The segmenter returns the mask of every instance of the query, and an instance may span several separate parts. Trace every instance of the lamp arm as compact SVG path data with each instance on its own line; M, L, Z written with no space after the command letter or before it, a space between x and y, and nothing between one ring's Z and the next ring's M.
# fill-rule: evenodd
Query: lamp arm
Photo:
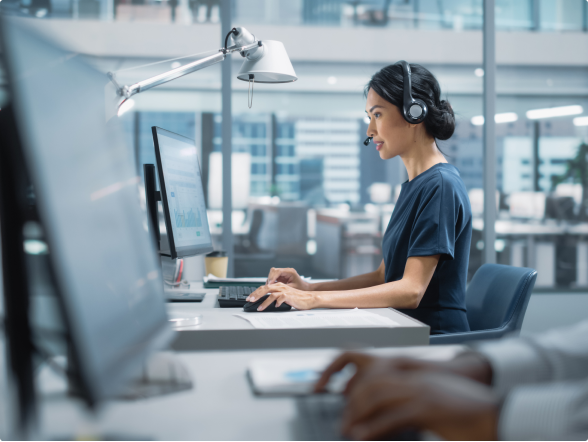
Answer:
M227 55L223 52L219 51L219 52L211 56L206 57L196 61L136 83L129 86L119 86L114 79L114 74L109 71L108 76L117 88L117 93L127 99L136 94L165 83L188 74L202 69L220 62L224 60Z
M256 42L243 46L234 46L227 48L220 49L218 53L201 59L169 71L147 79L129 86L125 85L121 86L116 82L114 73L110 72L107 74L115 86L119 95L127 99L136 94L194 72L216 64L224 60L229 53L240 51L244 57L246 51L261 47L261 41Z

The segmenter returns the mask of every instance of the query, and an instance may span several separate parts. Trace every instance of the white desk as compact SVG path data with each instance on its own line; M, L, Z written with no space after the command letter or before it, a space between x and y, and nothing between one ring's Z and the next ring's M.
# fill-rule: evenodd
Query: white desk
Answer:
M294 399L287 397L258 397L253 394L246 377L246 369L250 360L262 357L290 358L338 354L334 349L308 350L283 350L181 353L177 355L193 375L195 386L192 390L144 400L129 402L118 401L107 404L95 419L90 420L80 403L66 397L64 382L49 370L43 370L40 383L43 389L40 399L41 438L47 440L51 439L94 434L100 437L110 434L121 439L124 435L157 440L292 440L297 438L296 426L297 416ZM448 359L461 350L460 346L440 346L374 350L377 354L424 356L433 359Z
M588 222L574 223L566 221L558 222L554 220L534 220L500 219L495 222L496 234L498 238L507 238L510 242L510 265L518 267L526 266L536 269L538 273L535 288L547 288L556 286L556 249L557 237L568 236L573 237L577 245L576 252L577 256L576 287L588 287L588 243L587 239L588 233ZM483 219L479 218L473 218L473 229L482 231L484 226Z
M177 337L171 347L177 351L229 350L258 349L270 349L344 347L384 347L429 345L429 327L392 309L368 309L368 311L388 317L399 323L399 327L391 328L387 327L295 329L265 330L255 329L248 321L233 315L243 313L242 308L219 308L217 299L218 289L203 289L207 296L201 303L168 303L169 318L178 318L202 316L202 323L197 326L179 329ZM262 315L265 313L248 313L252 315Z
M189 291L191 292L206 293L204 300L200 302L172 302L168 303L168 312L171 314L181 313L185 311L190 312L196 310L215 308L220 308L217 297L219 290L218 288L208 289L203 288L203 284L202 281L191 281ZM181 293L182 289L176 289Z

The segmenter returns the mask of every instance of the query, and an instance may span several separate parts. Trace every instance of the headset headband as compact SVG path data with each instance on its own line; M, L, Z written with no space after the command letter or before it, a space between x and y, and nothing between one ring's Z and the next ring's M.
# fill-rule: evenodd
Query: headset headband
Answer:
M411 92L412 88L411 77L411 69L409 64L406 61L402 60L395 63L402 67L403 71L403 100L402 111L404 119L411 124L418 124L425 120L428 113L428 108L425 102L419 99L414 99ZM364 142L364 146L368 146L372 139L372 137L368 137Z
M428 113L427 105L422 100L413 98L412 95L411 69L409 64L406 61L402 60L396 63L402 67L403 71L403 115L406 121L412 124L418 124L425 120Z

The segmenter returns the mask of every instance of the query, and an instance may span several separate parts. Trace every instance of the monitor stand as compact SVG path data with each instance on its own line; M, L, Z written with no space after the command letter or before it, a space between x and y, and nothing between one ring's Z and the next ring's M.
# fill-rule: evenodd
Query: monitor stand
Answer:
M111 399L118 401L138 401L160 396L172 394L193 389L194 383L189 371L182 362L176 353L165 351L153 354L143 367L142 373L133 381L128 384L118 395ZM43 435L43 439L56 440L92 440L115 441L153 440L151 435L147 434L119 433L104 433L99 428L100 413L86 407L82 407L78 416L84 421L84 432L53 435ZM63 356L57 356L44 369L52 371L60 377L64 371L70 372L75 367L70 367L66 370L55 368L63 364ZM78 397L78 391L70 376L65 376L67 383L66 395L72 398Z
M136 400L165 395L192 389L193 383L190 373L176 354L170 351L161 351L153 354L143 365L141 372L134 380L129 382L113 399L122 400ZM45 353L40 355L48 362L47 366L57 374L64 377L67 383L67 394L71 397L80 397L79 389L75 379L77 369L71 355L71 346L68 345L68 354L66 358L62 356L52 356ZM63 358L67 365L63 368Z
M166 287L164 290L165 295L168 302L202 302L206 294L198 291L201 289L190 288L190 284L185 285L183 282L179 287L175 288L170 287Z
M161 192L156 190L155 167L153 164L143 164L147 212L148 216L148 226L152 233L156 245L162 256L167 256L162 252L161 235L159 228L158 207L158 202L161 201ZM163 289L167 302L202 302L206 294L201 292L196 289L190 287L190 284L183 282L176 287L167 286ZM165 269L162 262L162 270Z
M177 355L171 352L159 352L152 355L145 365L142 372L141 376L127 386L125 390L119 394L118 399L131 400L136 400L169 394L192 389L193 383L189 372L179 359Z

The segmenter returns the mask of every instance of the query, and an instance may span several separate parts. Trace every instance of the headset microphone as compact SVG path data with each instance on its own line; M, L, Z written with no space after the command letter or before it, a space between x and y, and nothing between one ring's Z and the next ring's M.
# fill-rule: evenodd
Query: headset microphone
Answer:
M365 138L367 139L363 142L364 146L368 146L370 142L371 142L373 137L367 137L369 138Z

